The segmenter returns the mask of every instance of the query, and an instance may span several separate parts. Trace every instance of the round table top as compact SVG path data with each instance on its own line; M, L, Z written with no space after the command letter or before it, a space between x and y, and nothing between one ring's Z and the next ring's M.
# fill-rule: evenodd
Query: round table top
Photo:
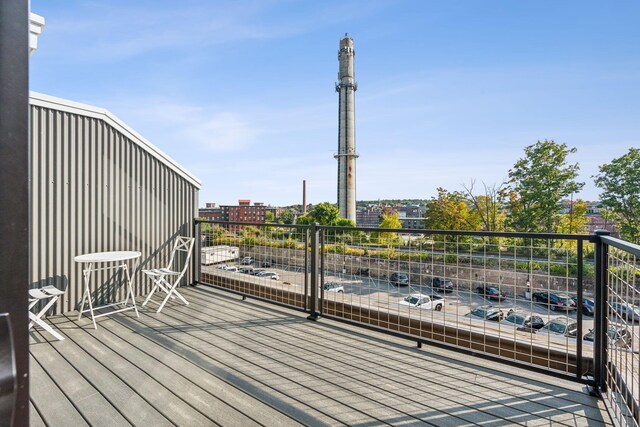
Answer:
M137 251L113 251L109 252L102 252L85 254L74 257L74 261L80 263L110 262L123 261L137 258L141 256L141 252Z

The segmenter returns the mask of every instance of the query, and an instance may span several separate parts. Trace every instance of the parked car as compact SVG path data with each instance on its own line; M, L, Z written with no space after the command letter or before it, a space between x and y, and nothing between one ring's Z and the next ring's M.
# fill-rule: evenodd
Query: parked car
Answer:
M269 271L262 271L256 274L256 277L265 278L269 278L275 280L279 280L279 274L275 272Z
M216 265L215 268L221 270L225 270L229 267L228 266L227 264L223 264L219 265Z
M470 317L474 317L489 321L494 321L498 322L504 319L505 315L503 311L496 307L489 305L481 306L474 309L469 313L464 316Z
M233 272L238 272L238 267L234 266L229 266L225 268L226 271Z
M427 309L432 309L436 311L441 311L444 305L444 300L442 297L435 295L427 295L416 293L418 294L412 294L408 296L399 302L399 304L416 308Z
M395 286L408 286L409 284L409 277L407 273L399 272L393 272L389 277L389 283Z
M636 321L640 321L640 307L636 306L632 304L615 301L609 303L609 310L611 314L620 317L622 320L634 322Z
M356 275L358 275L368 277L370 276L370 269L368 268L361 268L356 271Z
M502 324L515 326L518 330L537 330L543 327L545 323L542 317L534 314L526 313L521 311L515 310L511 310L504 319L504 320L500 322Z
M476 292L481 295L490 300L493 299L493 300L502 301L506 299L507 295L505 292L501 291L497 288L488 284L482 284L476 288Z
M578 325L576 321L567 317L559 317L549 321L537 332L538 334L562 336L572 338L576 338Z
M595 303L593 299L587 297L583 297L581 307L582 305L582 310L583 314L588 316L592 316L594 315L594 311ZM569 294L569 297L573 299L576 304L578 301L577 294Z
M435 277L432 280L432 288L435 290L443 292L453 292L454 288L454 286L451 280L450 279Z
M265 268L271 268L273 263L270 261L264 260L266 261L256 262L255 264L260 267Z
M627 328L610 324L608 327L608 333L607 331L608 339L610 344L618 347L627 348L631 348L632 342L632 337L630 333ZM595 334L594 329L590 329L588 333L584 335L583 339L588 342L595 342Z
M330 282L323 284L323 286L322 287L324 291L331 292L344 293L344 286L339 283Z
M564 311L575 310L577 306L576 302L569 297L568 295L564 294L558 294L550 292L544 291L539 291L532 294L532 298L534 302L541 303L549 306L549 309L553 311Z
M249 266L246 266L239 268L238 272L245 274L253 274L253 267Z
M248 256L243 258L242 258L240 262L241 265L250 265L254 264L255 259L249 256Z
M249 274L256 276L260 273L265 271L266 270L260 269L256 269L254 268Z

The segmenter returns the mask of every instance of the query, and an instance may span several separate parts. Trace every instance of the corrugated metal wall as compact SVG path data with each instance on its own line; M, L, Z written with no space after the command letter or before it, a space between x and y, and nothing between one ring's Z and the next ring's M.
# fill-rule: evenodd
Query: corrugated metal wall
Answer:
M162 158L154 147L149 148L111 124L109 118L101 119L97 114L83 114L81 110L59 109L54 106L35 105L32 99L31 112L31 254L31 287L53 284L60 288L68 287L65 295L58 303L57 312L65 312L77 309L83 290L82 266L72 261L76 255L117 250L134 250L142 252L140 268L160 267L166 265L175 235L192 235L192 219L197 216L199 184ZM138 272L134 277L135 296L147 294L151 283ZM94 273L91 283L93 293L111 279L108 272ZM191 282L190 270L187 276L184 283Z

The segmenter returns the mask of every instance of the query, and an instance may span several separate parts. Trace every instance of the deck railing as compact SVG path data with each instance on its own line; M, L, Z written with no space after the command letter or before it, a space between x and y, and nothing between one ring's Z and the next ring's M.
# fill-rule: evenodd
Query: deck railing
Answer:
M599 265L598 271L602 285L601 311L605 315L600 317L598 340L597 344L601 349L602 356L597 379L611 415L617 424L638 426L640 422L640 354L637 347L640 342L640 265L640 246L601 234L598 244L599 248L597 261Z
M253 224L196 220L194 226L201 257L195 257L195 284L202 284L306 311L311 319L325 317L387 332L423 344L436 345L588 384L597 392L604 392L608 404L623 423L638 424L639 360L640 340L636 318L623 318L614 310L621 304L638 304L638 248L602 234L581 235L413 230L350 228L307 225Z

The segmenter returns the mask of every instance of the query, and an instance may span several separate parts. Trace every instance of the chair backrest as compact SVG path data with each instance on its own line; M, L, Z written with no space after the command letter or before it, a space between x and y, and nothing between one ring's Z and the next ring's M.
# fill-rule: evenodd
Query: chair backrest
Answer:
M167 269L171 269L172 266L178 252L182 252L186 253L186 258L182 270L183 275L189 265L189 261L194 244L195 239L193 237L177 236L174 245L167 268Z

